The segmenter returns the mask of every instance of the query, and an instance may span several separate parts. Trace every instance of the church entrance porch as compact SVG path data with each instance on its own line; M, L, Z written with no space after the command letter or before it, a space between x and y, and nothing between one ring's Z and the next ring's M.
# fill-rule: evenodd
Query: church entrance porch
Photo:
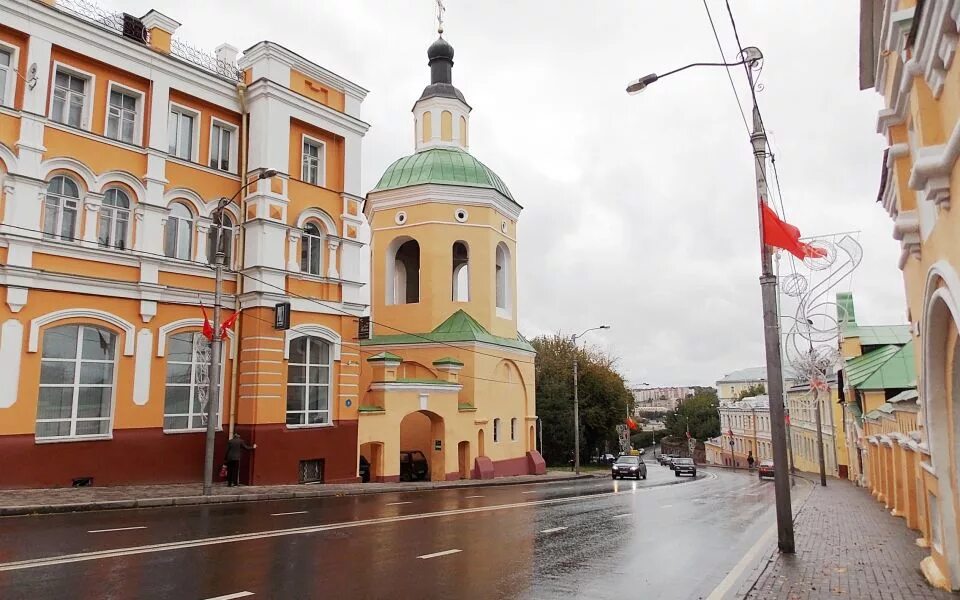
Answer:
M421 410L406 414L400 424L400 454L413 461L419 460L417 453L421 453L426 458L427 464L425 475L431 481L446 481L445 464L445 438L444 419L439 415L430 411ZM416 466L399 464L398 469L402 476L407 470L411 471L413 480L419 478L421 473ZM397 456L390 459L400 461L402 456ZM410 452L409 456L403 454Z

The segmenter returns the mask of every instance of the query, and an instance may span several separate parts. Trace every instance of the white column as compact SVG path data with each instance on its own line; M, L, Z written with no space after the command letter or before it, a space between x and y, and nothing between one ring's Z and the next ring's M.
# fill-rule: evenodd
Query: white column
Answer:
M197 234L196 239L196 244L194 260L198 262L207 262L207 244L209 231L212 224L210 220L205 219L201 220L199 218L196 222L196 230Z
M142 203L135 212L135 220L136 228L135 249L156 256L163 255L165 228L168 212L167 208Z
M98 214L102 204L102 195L89 193L85 197L83 203L83 228L82 241L96 244L98 237Z
M344 138L344 192L357 196L362 196L361 181L361 161L362 137L358 134L347 134Z
M168 142L169 98L170 87L168 81L154 72L155 76L152 82L152 89L150 107L150 126L148 134L148 148L165 153L169 150Z
M340 240L330 238L327 239L328 259L327 277L334 278L340 278L337 268L338 249L340 244Z
M134 403L139 406L145 405L149 401L150 383L150 376L152 356L153 335L150 329L141 329L137 335L135 355L135 364L133 398Z
M290 229L288 232L288 251L287 270L293 272L300 272L300 264L298 248L298 243L302 238L300 229Z
M21 321L16 319L8 319L0 328L0 362L3 366L3 370L5 374L4 383L0 388L0 409L10 407L17 401L23 341L23 325Z
M52 42L42 36L33 35L29 38L26 65L37 65L37 70L35 83L32 88L29 84L25 86L25 91L23 101L23 111L39 115L47 115L47 103L50 75Z

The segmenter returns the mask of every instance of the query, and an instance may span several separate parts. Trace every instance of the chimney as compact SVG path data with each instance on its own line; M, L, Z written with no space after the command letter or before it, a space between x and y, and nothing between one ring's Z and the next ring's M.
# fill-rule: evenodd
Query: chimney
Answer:
M173 35L180 25L180 23L165 15L155 10L151 10L140 19L146 29L149 33L149 43L150 47L159 52L166 54L171 53L171 40Z
M215 49L215 54L217 59L235 68L239 51L239 50L231 45L226 43L219 46Z

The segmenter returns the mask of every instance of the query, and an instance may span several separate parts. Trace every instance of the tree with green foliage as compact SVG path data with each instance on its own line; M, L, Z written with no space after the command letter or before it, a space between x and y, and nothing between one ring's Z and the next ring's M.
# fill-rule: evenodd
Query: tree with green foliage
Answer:
M745 389L740 391L738 395L738 400L742 400L745 398L757 396L766 394L766 389L764 383L759 383L750 386Z
M574 446L573 421L573 359L577 356L580 427L580 445L581 463L589 462L589 457L608 448L615 452L618 445L616 425L625 422L628 413L632 408L633 398L622 375L615 370L615 358L594 349L575 347L569 337L557 334L550 336L541 336L530 341L537 351L536 366L536 395L537 413L542 420L543 454L548 464L566 466L572 458Z
M699 440L704 440L720 435L719 404L716 389L708 387L697 387L694 394L683 401L676 411L666 414L665 425L670 436L685 437L689 427L690 436Z

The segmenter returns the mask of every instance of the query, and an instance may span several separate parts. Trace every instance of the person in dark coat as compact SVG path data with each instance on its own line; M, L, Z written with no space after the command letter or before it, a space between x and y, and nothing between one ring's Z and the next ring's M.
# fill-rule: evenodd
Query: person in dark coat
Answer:
M225 462L227 466L227 476L228 486L231 487L239 485L239 466L245 450L249 451L256 449L256 444L249 445L240 437L239 433L234 433L233 437L227 442L227 449L225 458Z
M753 456L752 451L749 451L747 459L748 467L748 468L751 472L754 468L755 460Z

